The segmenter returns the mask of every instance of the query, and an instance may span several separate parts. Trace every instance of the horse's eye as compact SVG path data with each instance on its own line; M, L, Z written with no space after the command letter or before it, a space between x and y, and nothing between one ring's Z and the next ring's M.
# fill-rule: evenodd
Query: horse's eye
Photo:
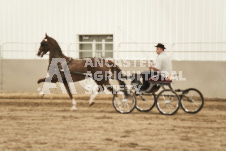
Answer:
M48 43L45 42L41 42L41 46L44 46Z

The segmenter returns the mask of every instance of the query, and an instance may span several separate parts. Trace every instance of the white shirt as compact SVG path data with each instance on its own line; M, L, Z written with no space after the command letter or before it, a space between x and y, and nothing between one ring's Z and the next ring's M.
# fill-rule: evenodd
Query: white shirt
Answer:
M165 51L164 51L160 53L156 59L156 63L155 67L160 70L161 75L167 74L171 74L172 70L172 65L170 57L169 57Z

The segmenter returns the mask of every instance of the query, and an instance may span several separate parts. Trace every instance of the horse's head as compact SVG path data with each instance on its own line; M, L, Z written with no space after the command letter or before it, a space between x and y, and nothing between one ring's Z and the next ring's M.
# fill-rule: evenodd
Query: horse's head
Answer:
M44 39L41 41L39 50L37 54L37 56L43 57L50 49L49 42L50 39L47 34L46 34Z

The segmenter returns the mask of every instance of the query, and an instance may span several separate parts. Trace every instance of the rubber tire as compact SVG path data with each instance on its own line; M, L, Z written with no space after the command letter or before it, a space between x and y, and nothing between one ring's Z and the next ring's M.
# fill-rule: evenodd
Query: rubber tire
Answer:
M137 105L137 98L136 101L136 109L141 112L150 112L148 111L152 110L156 103L156 95L155 94L151 94L154 96L154 102L151 107L145 110L146 109L140 109ZM140 95L136 96L136 97L140 97L138 96Z
M156 100L156 104L157 108L159 111L161 113L165 115L175 115L173 114L177 113L178 109L179 111L180 105L180 100L177 94L174 90L170 89L165 89L161 91L158 95ZM172 113L170 114L166 114L161 111L158 105L158 101L159 97L164 91L172 91L176 96L178 100L178 106L176 110Z
M197 89L193 88L191 88L184 90L184 91L180 97L180 101L181 107L184 111L184 112L193 114L197 113L203 108L204 104L204 98L201 92ZM197 92L198 92L198 93L200 96L202 100L202 103L198 110L192 112L191 110L190 112L186 111L186 110L182 104L181 100L183 96L183 93L186 91L191 91L189 90L193 90Z
M136 98L135 94L131 92L131 94L132 94L134 99L133 100L134 104L132 108L131 107L130 111L126 112L122 112L116 109L118 108L116 107L114 102L115 98L116 97L118 92L117 93L113 95L113 97L112 102L115 109L118 113L125 114L131 113L135 108L136 106Z

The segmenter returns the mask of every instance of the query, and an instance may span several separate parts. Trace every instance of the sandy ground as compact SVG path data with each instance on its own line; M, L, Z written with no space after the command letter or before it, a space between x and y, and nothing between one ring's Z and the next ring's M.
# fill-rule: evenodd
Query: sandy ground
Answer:
M13 95L0 95L0 150L14 150L18 151L23 150L83 150L180 150L184 151L189 150L226 150L226 100L220 100L214 99L210 100L206 100L204 107L198 114L185 114L181 108L177 114L170 116L161 115L155 107L151 112L146 113L142 113L135 110L129 114L120 114L115 111L112 105L111 96L99 96L96 101L95 105L91 107L88 106L88 96L77 96L78 106L78 111L70 111L71 103L68 97L64 96L56 98L47 96L43 99L37 99L35 95L27 95L27 97L20 98L18 93Z

